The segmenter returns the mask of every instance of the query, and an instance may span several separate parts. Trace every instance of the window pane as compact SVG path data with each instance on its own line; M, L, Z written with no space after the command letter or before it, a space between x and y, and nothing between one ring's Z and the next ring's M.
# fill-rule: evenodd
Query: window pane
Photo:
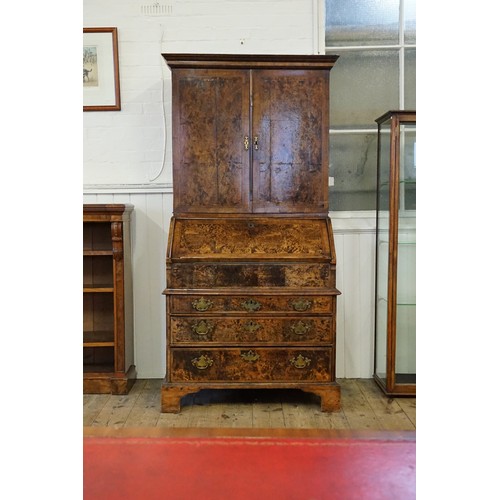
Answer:
M416 0L404 0L404 9L405 27L404 25L405 33L405 43L410 44L416 44Z
M416 49L405 49L404 82L405 89L404 90L404 100L405 104L404 108L407 110L416 110Z
M399 34L398 30L399 24L399 0L326 0L326 46L332 46L393 44L398 43Z
M401 190L400 195L400 209L402 212L406 210L416 210L416 128L414 125L402 124L400 134L400 146L401 150L400 155L401 168L400 175Z
M341 211L358 210L374 210L376 206L376 171L377 149L377 134L375 130L375 133L363 134L330 134L330 163L329 176L334 176L334 186L329 187L329 209Z
M385 50L383 51L368 51L342 52L331 74L331 89L330 126L343 128L348 127L376 128L375 119L390 109L398 109L399 65L399 59L397 50Z

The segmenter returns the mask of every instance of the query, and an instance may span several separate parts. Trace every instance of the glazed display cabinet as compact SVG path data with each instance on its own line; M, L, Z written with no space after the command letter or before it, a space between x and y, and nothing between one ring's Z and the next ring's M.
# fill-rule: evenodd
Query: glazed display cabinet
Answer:
M163 54L172 73L173 207L166 257L167 369L162 388L162 412L179 412L183 395L205 389L287 388L300 389L318 395L324 412L340 409L340 388L335 378L335 357L336 279L336 261L332 227L328 214L329 92L329 75L337 56L307 56Z
M385 394L394 396L405 395L416 395L416 111L389 111L377 119L378 129L377 196L376 249L375 361L374 378Z
M134 365L131 256L130 239L130 220L133 206L122 204L85 204L83 208L83 393L94 393L127 394L134 383L136 376L136 370Z

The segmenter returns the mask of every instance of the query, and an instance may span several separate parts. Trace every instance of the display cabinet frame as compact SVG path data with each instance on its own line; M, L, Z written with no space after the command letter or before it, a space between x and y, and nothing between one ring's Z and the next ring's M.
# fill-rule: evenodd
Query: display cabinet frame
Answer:
M374 379L386 395L395 396L416 396L416 111L399 110L386 112L375 120L378 126L377 173L375 313Z

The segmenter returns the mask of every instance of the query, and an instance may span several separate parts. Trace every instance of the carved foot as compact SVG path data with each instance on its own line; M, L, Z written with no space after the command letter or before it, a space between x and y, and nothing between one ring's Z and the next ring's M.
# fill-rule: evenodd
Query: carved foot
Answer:
M200 389L189 387L176 387L168 386L164 384L161 390L161 413L179 413L181 408L181 398L190 393L196 392Z
M303 388L304 391L313 393L321 398L321 411L326 412L335 412L340 411L341 405L340 403L341 395L340 385L334 385L332 386L318 386L310 388Z

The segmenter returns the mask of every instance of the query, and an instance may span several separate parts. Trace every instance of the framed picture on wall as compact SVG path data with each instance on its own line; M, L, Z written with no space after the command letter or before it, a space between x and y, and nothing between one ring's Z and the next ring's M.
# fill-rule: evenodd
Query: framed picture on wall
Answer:
M83 28L83 111L116 111L121 110L119 73L117 27L98 27L96 28Z

